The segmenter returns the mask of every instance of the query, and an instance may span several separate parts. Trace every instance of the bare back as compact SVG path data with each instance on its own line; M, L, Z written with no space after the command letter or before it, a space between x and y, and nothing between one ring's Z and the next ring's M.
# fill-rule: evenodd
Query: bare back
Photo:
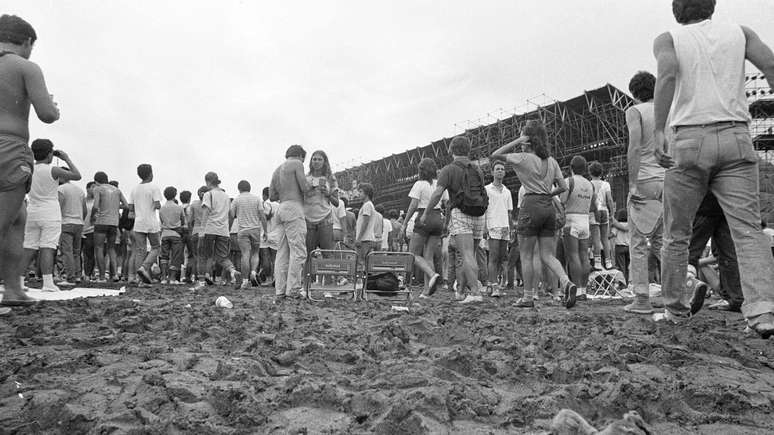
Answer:
M42 73L37 65L13 53L5 52L0 53L4 53L0 58L0 133L20 137L26 141L29 137L28 121L31 103L34 107L41 121L49 123L58 119L59 115L58 110L49 96Z
M288 159L277 168L274 173L272 179L270 189L276 193L280 202L293 201L303 202L304 197L303 192L307 190L303 164L300 160L294 159Z

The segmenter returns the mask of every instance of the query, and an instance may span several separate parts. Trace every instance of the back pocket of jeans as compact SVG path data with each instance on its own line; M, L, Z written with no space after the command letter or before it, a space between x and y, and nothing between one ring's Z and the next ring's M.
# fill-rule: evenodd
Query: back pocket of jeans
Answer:
M743 161L752 162L758 162L758 157L757 153L754 149L751 137L749 133L743 133L734 133L736 140L739 152L739 159Z
M684 139L678 139L674 142L673 153L676 166L684 169L688 169L696 167L698 163L701 148L701 144L700 140L693 138L686 138Z

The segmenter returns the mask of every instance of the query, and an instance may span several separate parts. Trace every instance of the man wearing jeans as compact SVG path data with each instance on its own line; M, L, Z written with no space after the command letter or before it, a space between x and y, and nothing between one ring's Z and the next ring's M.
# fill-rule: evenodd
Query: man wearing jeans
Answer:
M273 174L269 190L271 201L279 201L279 206L276 212L281 231L278 249L276 256L274 273L275 279L275 293L278 301L290 296L301 297L302 275L306 259L306 224L303 206L304 194L312 188L307 181L304 172L303 164L306 154L305 150L299 145L291 145L286 152L286 161L276 169Z
M654 42L654 51L658 64L658 79L655 91L655 151L663 166L675 165L666 171L664 186L664 243L662 265L662 286L666 312L654 314L654 319L678 322L690 315L690 295L686 288L688 250L695 214L708 190L714 194L726 216L737 253L744 299L742 311L750 328L766 339L774 334L774 260L760 225L758 156L753 148L748 125L750 118L745 94L744 63L748 59L764 74L770 86L774 87L774 54L753 31L743 26L711 21L716 0L673 0L673 12L681 28L660 35ZM664 154L665 133L664 128L669 114L674 137L670 142L670 155Z
M87 213L86 199L85 194L81 188L73 184L67 179L60 179L60 185L58 189L58 194L62 218L62 227L59 246L63 256L66 282L59 284L65 286L81 282L81 242L84 225L84 219Z

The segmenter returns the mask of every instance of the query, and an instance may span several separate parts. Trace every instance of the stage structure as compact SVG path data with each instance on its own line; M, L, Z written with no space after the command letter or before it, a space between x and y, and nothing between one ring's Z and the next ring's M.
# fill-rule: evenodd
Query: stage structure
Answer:
M607 177L613 187L614 199L619 206L625 204L625 196L628 190L625 152L628 138L624 111L633 103L633 99L612 85L608 84L600 88L585 92L581 95L565 101L557 101L541 96L548 104L535 104L536 98L527 101L535 109L526 113L514 115L490 124L469 129L462 133L470 138L472 143L472 157L478 161L487 177L487 183L491 180L488 156L499 147L517 138L525 122L532 119L542 120L547 128L549 140L554 146L551 152L563 168L568 167L570 159L577 154L583 155L589 161L598 160L605 165ZM351 204L356 207L361 202L355 195L354 187L360 182L370 182L375 188L375 203L384 205L385 209L406 210L409 201L407 197L409 190L417 178L417 165L422 158L428 157L434 159L440 168L452 161L448 148L451 138L443 138L430 144L341 171L336 174L339 184L351 196ZM514 172L509 169L504 182L515 195L520 184Z
M544 95L527 101L533 110L503 119L490 124L468 129L463 134L470 138L473 145L472 154L484 171L488 183L491 179L488 156L496 149L516 138L527 120L540 119L546 125L550 141L554 146L551 152L566 173L571 157L580 153L590 162L596 160L605 166L606 179L610 182L616 207L625 207L628 190L628 174L626 158L628 143L628 131L625 120L625 110L635 102L632 98L612 85L608 84L565 101L555 101ZM422 158L428 157L435 160L439 168L449 163L452 159L447 148L452 138L443 138L428 145L340 171L336 175L352 206L358 207L361 202L357 197L355 188L359 182L371 182L375 189L375 203L389 209L406 210L409 201L407 195L417 176L417 165ZM753 120L751 128L754 143L761 159L761 205L764 216L774 225L774 94L760 72L748 71L746 78L746 90ZM520 184L514 172L508 169L504 183L515 195Z

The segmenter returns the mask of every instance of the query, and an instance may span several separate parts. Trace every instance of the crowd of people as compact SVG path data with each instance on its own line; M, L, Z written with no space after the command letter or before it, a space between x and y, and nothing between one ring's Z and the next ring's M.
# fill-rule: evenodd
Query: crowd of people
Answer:
M412 252L424 298L432 297L441 285L454 290L455 298L465 304L481 302L485 296L497 298L520 284L523 290L514 307L533 308L541 289L569 309L585 297L589 271L619 268L630 282L635 299L623 309L634 314L653 314L653 320L680 323L701 310L708 287L715 288L725 301L717 307L743 313L750 329L767 338L774 333L774 258L762 229L759 205L758 162L748 127L750 120L744 89L744 61L750 60L774 86L774 54L748 27L712 21L715 0L674 0L672 9L680 27L657 37L654 44L659 76L639 71L628 85L636 103L625 112L630 137L627 152L629 191L626 205L617 209L601 163L573 156L567 177L553 156L545 126L538 119L526 122L519 137L488 155L491 183L471 156L471 141L463 135L450 140L452 162L439 169L431 158L420 161L405 211L383 209L372 184L360 182L356 198L346 198L339 189L326 152L314 150L305 169L306 151L299 145L290 146L261 198L253 193L249 181L239 181L237 197L228 196L215 172L208 172L196 194L170 186L162 190L155 184L151 164L137 166L138 183L127 196L104 172L97 172L84 192L71 182L83 178L73 159L46 139L36 139L27 147L29 106L44 123L59 119L58 107L48 92L40 68L28 60L37 36L32 26L19 17L0 16L0 170L0 268L5 287L3 306L30 305L36 302L23 292L25 273L33 261L42 279L42 289L51 291L86 280L121 280L146 286L155 280L169 284L191 281L194 291L216 283L230 283L244 289L252 285L273 286L277 300L303 297L303 274L308 255L315 250L355 250L361 265L370 252L383 250ZM655 279L662 281L664 311L655 312L648 286ZM516 197L503 183L507 170L514 170L521 185ZM58 257L62 263L59 285L54 278ZM66 164L62 167L51 165L55 156ZM348 208L348 199L357 201L358 209ZM710 255L704 251L709 239L713 247Z

